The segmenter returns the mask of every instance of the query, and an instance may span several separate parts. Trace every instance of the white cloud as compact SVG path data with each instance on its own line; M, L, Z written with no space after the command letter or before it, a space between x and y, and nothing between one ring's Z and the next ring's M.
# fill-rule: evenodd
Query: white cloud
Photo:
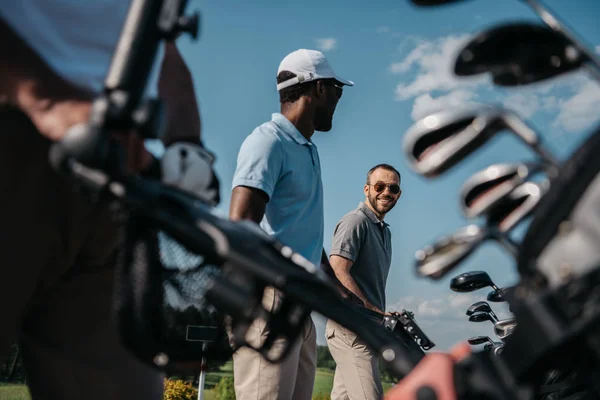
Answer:
M447 94L433 98L429 93L418 96L414 101L411 115L413 120L417 120L435 112L450 108L455 108L474 105L478 103L474 100L477 96L475 92L464 90L456 90Z
M320 38L316 40L317 42L317 48L322 51L329 51L335 49L337 44L337 39L335 38Z
M416 320L425 319L430 319L433 317L443 317L444 320L454 320L468 322L466 315L467 308L473 303L479 301L486 301L487 292L483 290L479 292L467 293L457 293L451 292L440 297L426 299L412 296L408 297L404 297L388 307L388 311L398 311L405 309L414 312ZM511 313L508 312L506 303L489 303L500 319L511 317Z
M406 56L401 60L389 65L389 71L401 77L395 89L395 100L402 101L412 99L413 103L411 115L414 120L421 118L430 113L449 108L468 106L488 101L489 94L493 94L493 101L517 112L522 118L529 119L543 111L549 115L551 119L549 125L561 132L573 132L588 129L600 118L595 106L600 102L600 88L583 72L568 74L517 88L501 88L491 84L489 74L483 74L472 77L456 77L453 72L453 66L458 52L470 38L470 34L457 34L437 38L431 41L421 40L403 40L399 49ZM600 52L600 46L596 46L596 50Z
M386 33L390 32L390 27L388 26L381 26L377 28L377 33Z
M578 92L567 100L560 103L560 111L553 125L562 129L567 132L571 132L583 130L590 128L599 119L598 106L600 102L600 88L594 82L590 82L582 86Z
M396 74L406 74L412 69L417 69L417 77L410 82L402 82L397 85L395 92L396 100L405 100L412 97L438 90L448 91L459 87L476 86L486 82L487 78L483 76L464 78L457 78L453 72L453 64L458 52L466 43L472 35L462 34L464 35L452 35L439 38L433 41L421 41L402 61L391 64L389 70Z
M539 96L535 95L529 95L521 93L516 93L505 98L503 103L504 107L512 110L518 113L521 117L526 118L530 118L538 111L542 108L542 104Z

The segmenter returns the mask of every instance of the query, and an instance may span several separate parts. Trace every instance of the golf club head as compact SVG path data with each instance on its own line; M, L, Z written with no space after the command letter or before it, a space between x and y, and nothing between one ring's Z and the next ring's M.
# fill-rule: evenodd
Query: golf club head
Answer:
M493 341L487 336L476 336L468 339L468 343L471 345L477 345L485 343L489 343L492 345L493 345Z
M492 310L490 306L487 302L483 301L479 301L474 303L470 306L469 307L466 312L466 315L469 316L477 312L492 312Z
M495 227L500 234L504 234L510 231L531 214L535 209L539 203L546 189L542 185L532 182L525 182L518 186L500 201L496 204L494 208L488 211L487 216L487 222L488 226Z
M508 128L525 142L532 146L537 145L539 139L536 133L525 124L515 113L500 106L484 105L461 108L457 110L447 110L428 115L413 124L405 134L403 142L403 150L408 164L415 172L428 178L434 178L447 171L487 142L494 134L503 129Z
M477 225L470 225L460 229L452 235L443 237L439 239L434 243L419 250L415 253L415 267L418 275L422 276L426 276L433 279L440 279L467 257L486 239L487 232Z
M487 297L487 301L492 302L503 302L507 301L504 295L509 293L507 292L514 290L514 288L512 287L505 287L498 290L493 290L488 293Z
M494 331L498 338L502 340L506 339L513 332L517 325L517 322L515 318L510 318L508 319L501 320L494 323Z
M469 318L469 322L480 322L489 321L493 323L495 323L494 319L487 313L481 312L480 312L472 314Z
M580 68L585 60L584 56L572 45L566 37L546 26L527 22L519 22L499 25L478 34L461 50L455 62L454 73L458 76L470 76L485 73L491 73L493 81L497 86L512 86L525 85L548 79Z
M540 163L504 163L502 164L494 164L472 175L463 185L460 192L460 206L464 216L468 218L477 218L496 206L502 199L510 193L518 186L524 182L533 174L543 168Z
M453 278L450 283L450 289L456 292L465 293L475 291L485 287L496 287L487 272L483 271L471 271L459 275Z

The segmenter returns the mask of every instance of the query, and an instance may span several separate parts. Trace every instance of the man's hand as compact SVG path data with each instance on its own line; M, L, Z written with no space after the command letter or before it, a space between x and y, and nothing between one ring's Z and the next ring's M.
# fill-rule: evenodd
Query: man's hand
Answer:
M433 390L436 396L435 400L456 400L457 398L454 383L454 364L467 357L471 352L470 346L465 343L461 343L452 349L449 354L435 352L427 354L423 360L412 370L410 374L403 379L394 387L386 393L385 400L418 400L417 394L419 390Z

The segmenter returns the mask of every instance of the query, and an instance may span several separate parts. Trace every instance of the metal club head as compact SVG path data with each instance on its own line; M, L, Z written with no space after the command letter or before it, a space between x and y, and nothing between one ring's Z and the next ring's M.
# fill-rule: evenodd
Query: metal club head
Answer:
M555 159L541 146L539 137L534 130L530 127L513 112L499 106L487 106L468 107L458 110L447 110L432 114L423 118L412 125L404 136L403 149L408 165L416 172L426 177L431 178L438 176L451 168L484 144L499 131L506 129L515 134L532 149L537 153L544 162L553 165L557 165Z
M517 325L517 322L515 318L510 318L508 319L501 320L494 323L494 331L498 338L502 340L506 339L513 332Z
M519 185L526 181L529 177L543 168L541 164L537 163L504 163L502 164L494 164L472 175L463 185L460 192L460 207L465 217L470 218L476 218L484 214L495 206Z
M482 312L472 314L469 318L469 322L480 322L489 321L495 324L496 321L492 318L490 314Z
M525 85L548 79L580 68L585 60L581 53L576 49L566 37L546 26L527 22L519 22L499 25L478 34L460 51L455 63L454 72L457 76L470 76L485 73L490 73L495 84L501 86L510 86Z
M426 276L435 279L439 279L452 269L473 252L482 241L486 239L486 231L476 225L470 225L460 229L452 235L440 238L434 243L423 248L415 253L416 262L415 266L418 274L422 276Z
M490 314L491 317L496 321L498 321L498 319L488 303L484 301L479 301L474 303L467 309L466 314L468 316L470 316L475 313L480 312L484 312Z
M496 228L502 234L509 232L534 211L543 196L545 189L542 185L531 182L525 182L517 187L500 201L487 213L487 224Z
M505 294L508 294L510 291L514 290L514 287L504 287L499 290L493 290L488 293L487 297L487 301L492 302L504 302L506 301Z
M451 279L450 284L450 289L456 292L465 293L475 291L481 289L485 287L491 287L497 290L498 288L495 284L491 279L488 273L484 271L471 271L458 275Z
M490 343L492 346L496 344L491 340L491 338L487 336L476 336L468 339L468 343L471 345L477 345L485 343Z

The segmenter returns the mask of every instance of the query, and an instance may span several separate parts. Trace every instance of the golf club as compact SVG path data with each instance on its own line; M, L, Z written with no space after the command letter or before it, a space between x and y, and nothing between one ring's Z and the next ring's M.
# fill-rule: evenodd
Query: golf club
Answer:
M465 259L483 242L490 239L496 240L502 246L512 255L516 257L518 249L518 245L495 228L486 226L482 227L472 224L459 229L454 234L440 238L435 242L415 252L415 267L419 276L426 276L432 279L440 279L457 265Z
M496 284L492 280L488 273L484 271L469 271L456 276L450 280L450 289L455 292L464 293L472 292L487 287L491 287L495 290L500 290Z
M525 182L516 188L488 213L486 226L481 227L474 224L462 228L450 236L443 237L432 244L416 251L415 256L415 267L419 276L427 276L433 279L439 279L465 259L482 243L486 240L492 239L496 241L512 255L516 257L518 250L518 245L508 236L509 232L533 212L542 197L544 188L540 185L530 182Z
M475 313L470 316L469 319L470 322L475 322L479 323L480 322L489 321L493 323L491 324L495 324L496 322L490 315L490 314L482 312L478 312L480 313Z
M547 165L551 171L558 168L558 163L553 155L546 150L536 132L512 111L496 105L469 107L458 110L448 110L435 113L421 119L411 126L404 137L403 150L409 165L414 171L428 178L433 178L448 170L484 144L497 133L503 130L507 130L513 133L533 150L540 158L542 164Z
M493 311L488 303L484 301L479 301L475 303L473 303L467 310L465 315L470 316L475 313L480 312L485 312L489 314L494 318L496 322L499 320L496 315Z
M482 344L488 342L493 346L497 344L496 343L492 341L490 337L486 336L476 336L468 339L468 343L471 345L477 345Z
M501 234L507 234L534 211L547 189L547 185L542 185L531 182L525 182L517 187L500 201L487 214L487 225L496 226Z
M459 52L454 65L454 75L459 76L471 76L489 72L495 85L502 86L513 86L526 85L549 79L575 70L580 68L584 61L583 57L565 37L546 26L527 22L518 22L498 25L477 34Z
M515 318L509 318L507 319L501 320L494 323L494 331L498 338L502 340L506 339L513 332L517 325L517 322Z
M505 287L498 290L500 291L494 290L490 291L487 296L487 301L494 302L505 302L506 300L504 295L509 293L506 293L515 289L512 287Z
M527 180L529 177L543 169L542 165L538 163L506 163L504 164L494 164L472 175L463 185L460 192L460 206L464 216L468 218L476 218L486 213L497 205L504 197L508 195L518 186Z
M600 80L600 59L590 46L586 45L582 39L563 21L559 19L555 12L552 12L551 9L540 0L518 0L524 3L532 9L548 27L564 36L575 47L578 52L582 54L581 58L587 61L584 65L589 72L593 75L595 79ZM437 6L451 3L455 3L464 0L411 0L414 5L421 6Z

